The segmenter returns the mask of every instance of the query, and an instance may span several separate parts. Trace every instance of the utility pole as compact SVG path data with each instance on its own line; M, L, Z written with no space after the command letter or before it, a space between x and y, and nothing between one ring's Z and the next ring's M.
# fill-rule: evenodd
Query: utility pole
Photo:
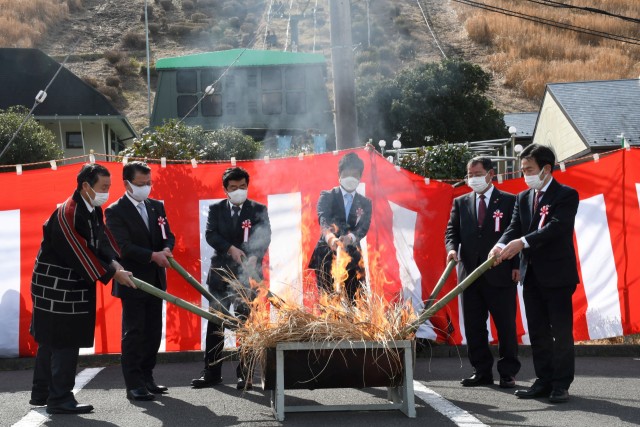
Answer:
M358 139L355 89L355 79L351 30L350 0L330 0L331 42L331 52L334 83L334 103L336 138L336 149L353 148L359 146Z

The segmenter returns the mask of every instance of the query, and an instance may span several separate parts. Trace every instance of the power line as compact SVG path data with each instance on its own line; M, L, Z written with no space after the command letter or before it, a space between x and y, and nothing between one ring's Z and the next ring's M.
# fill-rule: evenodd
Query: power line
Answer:
M640 39L605 32L572 25L559 22L536 16L530 15L515 11L470 0L452 0L452 1L489 11L530 21L536 23L589 35L636 45L640 45Z
M423 8L420 0L416 0L418 7L419 7L425 22L434 40L437 47L440 51L444 59L448 59L447 56L441 47L436 36L429 23L426 15Z
M640 23L640 19L618 14L616 14L600 9L588 7L577 6L550 0L524 0L534 3L552 7L559 8L574 9L608 16L636 23Z

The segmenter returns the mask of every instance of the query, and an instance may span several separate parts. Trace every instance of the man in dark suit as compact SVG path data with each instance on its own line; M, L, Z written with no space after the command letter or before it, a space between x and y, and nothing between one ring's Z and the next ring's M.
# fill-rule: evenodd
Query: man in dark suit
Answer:
M529 389L516 391L515 395L521 398L548 397L552 403L566 402L569 398L568 389L574 378L574 353L572 296L579 282L573 238L574 223L579 203L578 193L573 189L557 182L551 175L555 162L555 156L551 148L533 143L521 152L521 167L528 189L518 194L511 223L498 243L489 254L497 256L497 263L513 258L520 253L520 268L523 293L535 371L537 379Z
M343 285L347 295L353 301L365 273L361 263L362 257L360 243L369 230L372 213L372 205L371 200L356 192L358 186L364 170L364 162L354 153L349 153L340 159L338 167L340 185L328 191L323 191L318 199L317 212L322 233L311 257L309 267L315 269L318 287L328 292L335 292L334 285L334 280L331 275L331 265L334 258L340 251L344 251L352 258L347 266L348 276Z
M104 225L101 206L108 200L111 183L110 173L105 167L95 164L85 164L77 176L77 187L72 196L56 209L43 226L43 239L34 266L31 287L33 310L30 332L38 344L30 403L38 406L47 405L46 412L50 414L72 414L87 413L93 410L92 405L78 403L73 395L79 348L93 346L96 312L96 282L107 284L113 277L125 286L135 287L128 272L115 260L118 255L118 246Z
M247 171L239 167L226 169L222 178L223 187L228 198L210 206L205 233L206 241L216 251L211 259L211 265L207 278L207 284L210 292L228 311L232 303L237 316L246 318L249 314L247 303L254 296L249 284L251 278L257 281L262 280L262 263L271 240L271 232L267 206L247 198L250 177ZM221 383L222 354L224 343L223 329L210 321L207 325L204 362L205 366L200 378L192 379L191 385L195 388L209 387ZM252 389L251 374L241 358L236 371L238 380L237 389ZM236 278L244 287L244 291L240 291L228 282L228 278Z
M462 305L469 360L474 369L473 375L460 381L463 386L473 386L493 384L493 357L489 347L487 325L488 315L490 312L498 331L499 346L499 359L496 366L500 376L500 388L515 388L515 377L521 366L517 355L518 349L515 319L516 315L517 285L519 274L515 258L513 263L506 263L485 273L477 279L475 283L462 293ZM452 259L462 262L458 270L458 280L462 281L483 262L510 222L516 196L499 190L493 186L492 181L495 174L491 159L487 157L475 157L467 163L467 183L473 191L455 199L453 205L444 241L448 252L447 263Z
M151 169L143 162L135 161L126 164L123 168L123 177L126 193L106 209L106 222L121 249L121 262L124 267L132 272L133 276L162 290L167 289L166 268L170 266L166 257L171 257L175 239L170 229L162 202L148 198L151 188ZM136 290L126 288L116 281L113 287L113 295L121 299L122 305L122 350L121 363L127 391L127 398L134 400L153 400L154 394L167 392L167 387L156 384L153 374L162 333L162 313L163 301L155 296Z

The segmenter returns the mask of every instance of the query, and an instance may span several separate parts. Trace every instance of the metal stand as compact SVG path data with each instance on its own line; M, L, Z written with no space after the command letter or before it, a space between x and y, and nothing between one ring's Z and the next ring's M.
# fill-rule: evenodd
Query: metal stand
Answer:
M317 350L382 349L386 347L380 342L347 342L338 344L325 342L299 342L279 343L276 347L276 382L275 389L271 393L271 405L275 418L279 421L284 421L285 412L313 412L391 410L396 409L401 411L410 418L416 418L413 382L413 361L412 342L407 340L395 341L395 348L404 350L404 368L402 385L397 387L387 387L389 404L323 405L308 405L286 406L284 401L285 397L284 388L285 381L284 352L290 350Z

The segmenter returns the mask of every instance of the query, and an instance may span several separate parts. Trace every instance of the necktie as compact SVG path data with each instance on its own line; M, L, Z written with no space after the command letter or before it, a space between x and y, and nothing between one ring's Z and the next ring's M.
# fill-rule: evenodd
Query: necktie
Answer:
M142 202L136 206L147 228L148 230L149 228L149 220L147 211L144 203Z
M537 191L537 192L534 203L533 211L534 215L537 213L539 203L544 194L544 191Z
M239 219L239 215L241 208L238 206L234 206L236 205L232 206L232 223L233 229L236 229L238 225Z
M347 193L344 195L345 205L345 219L348 220L349 214L352 204L353 199L353 195L349 193Z
M477 215L478 222L478 226L482 228L486 214L485 194L479 196L480 201L479 203Z

